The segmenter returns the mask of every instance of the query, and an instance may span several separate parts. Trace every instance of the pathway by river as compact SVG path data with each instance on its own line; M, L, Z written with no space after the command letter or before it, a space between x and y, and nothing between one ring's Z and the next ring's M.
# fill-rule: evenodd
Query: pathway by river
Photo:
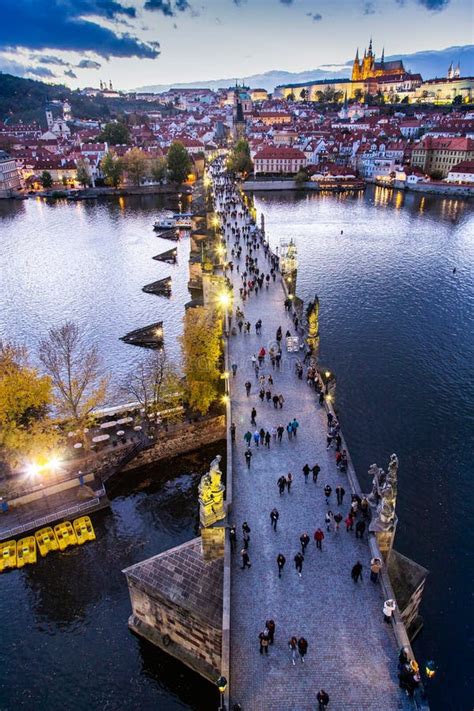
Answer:
M261 403L251 358L263 345L268 352L279 326L294 333L293 323L285 313L283 288L278 280L244 303L238 302L252 326L251 333L231 337L229 341L230 360L237 365L237 373L231 384L232 418L236 425L233 472L233 505L232 520L237 526L239 543L233 557L231 601L231 698L245 709L310 711L315 708L317 690L322 687L328 692L333 709L359 709L381 711L410 708L410 704L398 687L396 643L390 627L384 624L382 614L383 599L379 586L370 582L368 572L370 555L366 539L359 540L343 526L338 532L325 530L324 518L328 508L346 515L350 505L350 489L347 477L336 469L334 449L326 450L326 412L317 405L314 391L294 374L295 358L284 353L280 369L273 370L267 360L260 372L273 377L272 393L282 393L285 400L283 409L275 409L272 402ZM252 462L248 470L244 457L245 445L243 437L247 430L255 431L249 420L252 407L257 409L257 429L286 426L295 416L300 424L297 436L290 440L285 432L282 444L272 441L269 449L252 444ZM292 665L288 650L288 640L293 636L306 638L309 644L306 662ZM275 642L268 655L260 655L258 637L270 617L276 622ZM252 565L250 569L241 570L241 524L246 520L251 528L249 552ZM301 578L296 572L293 559L300 548L299 537L306 531L312 539L307 549ZM334 492L328 507L322 490L327 483L334 489L339 482L347 491L343 506L337 506ZM321 467L318 483L305 482L302 467L306 462L312 467L317 461ZM291 471L295 480L290 493L278 494L277 479ZM359 559L364 567L363 580L356 584L351 580L351 568ZM312 534L319 526L326 532L322 553L316 549ZM279 580L276 559L282 552L287 560L283 575ZM276 506L280 515L276 532L272 530L269 514ZM266 274L271 269L259 249L258 265ZM239 275L233 270L234 291L237 296L242 283ZM263 320L262 335L256 336L254 325L259 318ZM247 398L244 382L252 381L251 393ZM241 273L245 267L245 248L239 263Z

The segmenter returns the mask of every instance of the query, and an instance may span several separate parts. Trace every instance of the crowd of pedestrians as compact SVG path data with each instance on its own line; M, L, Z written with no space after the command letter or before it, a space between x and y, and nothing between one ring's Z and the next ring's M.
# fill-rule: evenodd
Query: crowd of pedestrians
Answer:
M240 302L235 311L236 320L231 335L250 339L255 333L257 345L250 349L250 367L254 374L249 377L249 368L242 366L243 375L236 378L235 388L239 388L249 402L247 422L238 424L245 432L236 440L235 427L231 432L237 456L243 455L249 474L252 478L252 459L258 463L268 450L290 448L294 454L292 467L297 476L287 470L274 473L274 501L294 499L292 488L308 485L308 496L321 497L326 511L323 520L315 520L310 530L293 530L294 550L277 550L275 572L282 585L289 574L302 578L308 560L313 561L332 545L343 523L347 534L363 541L370 518L370 508L366 498L346 491L349 487L344 475L348 467L348 456L344 447L339 423L331 411L327 412L326 450L334 452L333 463L308 461L298 463L299 439L305 436L305 422L300 422L299 414L289 411L284 420L280 413L289 409L282 389L283 339L293 335L298 326L294 319L291 328L280 325L269 334L264 313L254 322L245 315L248 299L259 299L259 292L274 288L279 269L279 259L272 252L237 193L231 176L219 176L219 168L214 179L216 206L223 228L223 235L237 268L233 277L235 297L240 296ZM307 386L314 389L317 401L324 407L326 393L315 363L307 365L296 359L294 371L296 380L306 381ZM260 655L266 658L275 642L276 611L272 611L275 618L268 618L257 633ZM310 645L303 635L290 635L288 644L291 665L295 666L297 659L304 663ZM279 540L279 526L292 526L286 505L283 501L283 517L275 504L269 511L270 532ZM241 538L241 571L251 571L249 523L243 522ZM356 586L363 581L364 563L357 559L340 575L350 576ZM378 558L370 561L370 582L377 584L382 563ZM325 709L329 703L329 696L323 688L315 695L319 710ZM235 551L238 540L236 526L230 528L231 550ZM287 560L293 558L294 572L285 570ZM233 376L239 373L237 363L232 363ZM311 645L312 653L317 654L317 643ZM288 312L292 307L291 299L285 306ZM259 556L258 545L252 555ZM308 573L315 570L311 561ZM240 377L246 378L239 386ZM364 549L358 549L361 557ZM296 383L291 387L302 387Z

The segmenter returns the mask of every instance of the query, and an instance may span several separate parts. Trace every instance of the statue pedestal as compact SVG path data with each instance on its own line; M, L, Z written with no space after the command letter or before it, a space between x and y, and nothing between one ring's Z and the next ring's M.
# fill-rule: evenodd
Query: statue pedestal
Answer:
M224 499L224 487L223 486L217 491L213 491L210 497L205 499L199 497L200 513L200 523L203 528L210 526L216 522L225 518Z
M369 526L369 531L375 534L378 547L385 563L387 563L391 551L393 546L396 530L397 522L398 518L395 518L393 525L390 530L384 530L376 520L371 522Z

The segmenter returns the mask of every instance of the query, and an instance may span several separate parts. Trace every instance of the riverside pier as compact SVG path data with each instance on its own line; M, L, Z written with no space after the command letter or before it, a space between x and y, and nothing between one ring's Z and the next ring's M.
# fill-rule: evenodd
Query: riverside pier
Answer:
M420 626L418 611L427 571L393 550L397 519L395 512L398 461L392 457L387 474L373 464L372 492L365 492L371 505L365 530L358 536L344 524L353 497L365 498L350 459L344 472L336 466L335 449L326 442L328 415L336 419L331 394L321 381L324 398L320 402L314 388L296 374L297 366L317 363L317 351L307 349L307 325L295 292L296 273L289 280L282 277L276 257L265 242L263 229L258 231L241 194L218 160L212 167L212 190L208 197L208 225L214 225L218 215L220 231L213 230L214 248L220 257L211 269L198 270L192 258L193 284L201 280L203 304L215 309L224 324L227 442L225 480L216 461L200 485L200 537L125 570L133 605L129 627L201 674L220 687L220 709L309 711L317 707L316 695L321 688L329 694L331 708L388 711L396 709L428 708L420 687L411 699L399 685L398 656L402 647L411 661L415 659L409 642ZM276 263L275 278L257 291L241 292L248 253L261 273L267 274ZM274 432L280 425L285 428L281 442L272 434L269 447L252 439L250 467L246 464L244 435L248 431ZM280 367L271 365L268 354L277 344L275 338L278 327L304 347L288 352L282 338ZM292 663L287 642L293 637L307 639L309 649L303 662ZM268 654L259 654L259 635L271 618L277 629ZM242 569L242 524L245 520L251 528L248 549L251 567ZM300 535L310 535L300 576L295 569L294 557L300 549ZM261 375L272 394L283 395L283 406L259 398ZM292 488L279 495L277 479L292 472ZM234 312L241 308L252 328L240 332ZM383 564L376 583L370 579L370 562L378 557ZM324 520L328 511L344 515L339 529ZM321 467L316 481L303 475L304 464ZM387 600L397 600L395 610L387 622L382 611ZM350 573L355 563L362 563L362 579L354 583ZM312 535L319 527L325 532L321 550L317 549ZM258 372L252 359L263 347L267 352ZM286 427L295 417L299 424L296 435L288 436ZM282 575L278 576L277 557L281 552L287 560ZM279 515L276 531L271 527L270 512L277 507ZM233 551L228 530L235 525L238 543ZM338 484L345 489L345 497L339 506L335 491ZM230 253L239 242L243 249L239 260ZM306 315L309 325L314 327L315 311ZM255 323L261 318L261 332L256 334ZM235 443L230 434L230 425L235 424ZM333 490L330 496L323 494L326 484ZM255 423L251 423L251 408L256 408ZM245 382L251 382L250 394L246 394ZM358 512L354 524L363 519ZM347 449L343 436L341 449Z

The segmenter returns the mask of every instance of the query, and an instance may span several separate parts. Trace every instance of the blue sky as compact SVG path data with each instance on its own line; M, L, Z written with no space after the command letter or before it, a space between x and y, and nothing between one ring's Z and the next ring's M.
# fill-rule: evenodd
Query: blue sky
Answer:
M86 85L97 86L100 79L111 80L117 88L129 89L145 85L243 76L275 69L294 71L313 69L328 64L338 66L353 57L357 45L363 50L372 34L376 52L380 53L383 44L387 55L410 53L423 50L473 43L473 0L0 0L0 70L20 75L64 82L73 88Z

